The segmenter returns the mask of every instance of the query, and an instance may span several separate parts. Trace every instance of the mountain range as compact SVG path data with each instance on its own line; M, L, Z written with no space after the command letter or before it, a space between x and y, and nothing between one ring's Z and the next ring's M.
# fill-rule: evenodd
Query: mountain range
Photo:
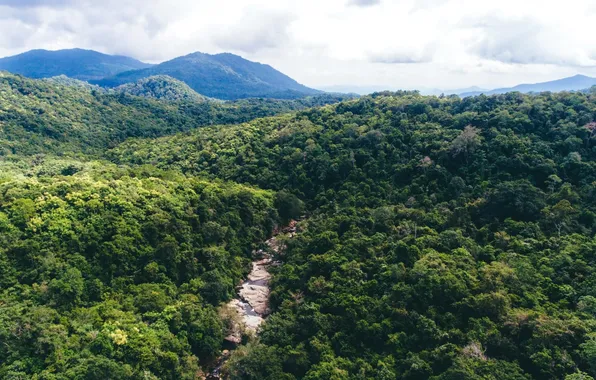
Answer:
M114 88L132 94L169 100L178 99L204 99L205 97L226 100L249 98L295 99L324 92L305 86L268 65L247 60L231 53L211 54L197 52L154 65L125 56L109 55L90 50L78 49L51 51L39 49L0 59L0 69L32 78L50 78L64 76L106 88ZM466 97L483 94L490 95L516 91L524 93L539 92L580 91L596 85L596 78L580 75L546 82L531 84L522 84L512 87L491 90L475 87L447 90L432 88L418 87L419 92L424 95L455 95ZM397 89L384 86L336 86L325 87L325 90L333 92L364 94Z
M198 52L165 62L155 66L139 70L125 72L100 80L91 82L106 87L114 87L148 77L159 75L167 75L184 82L197 92L205 96L228 100L253 97L276 98L296 98L316 94L321 92L302 85L268 65L249 61L237 55L226 53L212 55Z
M457 95L461 97L477 96L482 94L489 95L501 94L509 92L534 93L547 92L578 91L588 89L596 85L596 78L583 75L575 75L575 76L544 82L532 84L522 84L512 87L493 89L485 89L476 86L465 88L446 90L435 88L420 87L416 88L422 95ZM367 95L375 92L392 91L399 89L386 86L370 85L372 86L354 86L344 85L342 86L334 86L324 87L323 90L350 93L355 93L361 95Z
M596 85L596 78L590 77L583 75L576 75L574 76L552 81L530 84L521 84L513 87L505 88L500 88L492 90L481 90L464 92L458 93L462 97L474 96L482 94L488 95L501 94L509 92L534 93L545 92L576 91L584 90Z
M107 55L94 51L77 49L54 51L34 50L15 56L0 59L0 69L32 78L46 78L65 75L71 78L83 80L108 88L116 87L150 77L166 75L183 82L196 92L204 96L227 100L258 97L267 98L292 99L322 93L322 92L305 86L268 65L250 61L234 54L226 53L212 55L199 52L180 57L155 65L144 63L129 57Z
M29 51L18 55L0 59L0 69L13 73L36 79L65 75L72 78L86 81L99 79L126 71L146 68L152 66L129 57L103 54L92 50L74 49L51 51L38 49Z

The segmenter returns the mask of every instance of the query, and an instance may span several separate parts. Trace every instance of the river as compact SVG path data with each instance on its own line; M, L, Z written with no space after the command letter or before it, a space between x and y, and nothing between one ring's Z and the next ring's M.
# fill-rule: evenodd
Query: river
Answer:
M269 283L271 276L268 269L273 265L279 265L279 256L283 253L284 243L278 238L282 235L292 238L296 235L297 221L291 221L289 226L275 232L272 238L268 239L265 243L268 249L264 250L259 250L253 253L254 259L251 270L247 277L237 289L237 296L225 306L236 314L241 326L237 326L225 339L229 344L238 345L242 342L242 334L257 335L261 326L270 312L269 305L269 296L270 292ZM217 360L215 368L207 375L206 380L215 380L222 379L221 369L232 354L229 350L224 350L222 356Z

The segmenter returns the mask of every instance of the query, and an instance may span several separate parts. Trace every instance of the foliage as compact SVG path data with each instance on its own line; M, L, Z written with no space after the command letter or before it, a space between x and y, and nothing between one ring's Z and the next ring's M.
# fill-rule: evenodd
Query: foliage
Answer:
M197 93L184 83L168 76L162 75L160 76L154 76L142 79L136 82L122 85L116 88L115 91L122 92L130 95L162 100L175 101L186 101L203 102L209 99Z
M491 379L562 378L594 375L594 287L596 251L596 142L588 127L596 118L596 98L590 94L572 93L532 95L512 94L477 98L429 97L404 93L379 93L352 101L228 127L208 127L185 134L147 141L131 139L107 155L118 164L150 164L184 173L226 179L279 191L278 206L291 192L305 203L309 216L299 237L290 241L281 266L274 269L271 300L274 311L260 335L260 342L242 348L229 363L229 374L238 379L277 378L387 378L424 379L480 378Z
M136 169L118 168L104 162L81 163L76 173L61 174L60 167L71 167L73 161L43 160L25 163L31 169L18 172L23 163L3 164L5 176L0 183L0 335L0 378L38 378L147 379L194 379L203 361L218 354L221 349L224 329L215 307L233 296L235 284L245 275L251 251L270 234L276 219L272 193L236 184L189 179L179 175L143 168Z
M28 155L40 153L67 154L83 153L97 155L130 137L156 137L189 130L206 125L238 123L248 121L258 117L268 116L317 105L341 101L341 96L325 95L292 101L285 100L245 100L228 103L187 101L165 102L128 95L127 90L106 92L98 88L62 77L45 80L35 80L0 72L0 156L13 154Z
M415 92L383 93L301 111L301 107L321 101L314 98L298 102L249 100L215 105L151 101L135 97L107 95L112 107L123 107L148 116L142 123L158 123L156 108L180 118L205 116L200 107L216 107L221 116L239 121L242 110L296 109L293 113L223 126L173 127L175 117L162 124L189 132L162 137L130 139L104 154L108 162L38 156L3 159L0 174L0 341L0 378L194 378L220 350L227 321L216 308L231 297L238 280L247 273L251 251L271 233L276 223L307 214L296 238L286 240L280 265L272 266L271 314L257 340L237 349L224 369L231 379L588 379L596 376L596 142L591 126L596 120L596 97L589 93L525 95L515 93L489 97L423 97ZM29 98L42 99L49 89L39 87ZM78 136L70 136L68 142L80 144ZM39 125L53 125L50 117ZM15 115L31 115L20 109Z

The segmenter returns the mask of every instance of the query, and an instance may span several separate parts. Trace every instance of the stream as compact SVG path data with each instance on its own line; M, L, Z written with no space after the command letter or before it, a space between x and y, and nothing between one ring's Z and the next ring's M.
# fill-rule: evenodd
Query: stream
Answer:
M296 234L297 226L297 221L291 221L288 226L274 233L272 238L265 241L268 250L259 250L253 253L255 259L252 263L252 269L248 276L237 289L237 296L227 304L228 309L233 310L237 315L241 325L236 327L232 333L226 337L225 341L234 346L241 344L243 334L257 335L260 327L270 313L269 304L269 296L270 292L269 283L271 276L268 270L271 265L279 265L279 261L274 261L274 256L278 256L283 249L283 243L278 240L278 236L285 235L292 239ZM222 379L221 371L231 354L230 350L224 350L220 358L216 361L216 365L206 378L206 380L215 380ZM273 252L272 256L269 252Z

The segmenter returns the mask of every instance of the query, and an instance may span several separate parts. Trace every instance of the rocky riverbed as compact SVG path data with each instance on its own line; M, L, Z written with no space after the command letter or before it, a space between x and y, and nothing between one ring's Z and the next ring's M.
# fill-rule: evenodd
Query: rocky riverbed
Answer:
M225 339L225 340L234 345L241 344L243 334L249 334L256 335L260 327L265 321L270 312L269 305L269 296L270 292L269 283L271 276L269 272L270 266L280 264L276 259L283 251L283 242L279 239L282 235L292 238L296 235L297 221L292 221L289 226L275 232L273 237L265 242L267 249L254 252L255 259L252 263L252 269L247 278L237 289L237 297L229 302L226 307L237 315L239 323ZM215 369L207 376L207 380L214 380L221 379L221 369L231 354L227 349L218 360Z

